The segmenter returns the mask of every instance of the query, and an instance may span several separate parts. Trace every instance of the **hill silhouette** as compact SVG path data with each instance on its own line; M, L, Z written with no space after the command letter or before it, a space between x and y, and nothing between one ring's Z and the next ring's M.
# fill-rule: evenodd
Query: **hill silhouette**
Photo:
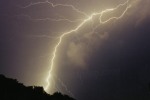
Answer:
M44 91L43 87L35 86L25 86L21 83L20 83L15 79L7 78L3 75L0 75L0 100L76 100L72 98L67 95L64 95L58 92L57 92L52 95L48 94Z

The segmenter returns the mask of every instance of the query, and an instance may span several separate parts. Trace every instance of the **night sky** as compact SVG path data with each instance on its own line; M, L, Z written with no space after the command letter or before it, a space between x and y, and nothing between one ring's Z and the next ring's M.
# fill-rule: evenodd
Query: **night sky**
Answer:
M71 96L78 100L150 100L150 92L149 88L150 78L150 11L149 13L150 5L150 0L130 0L129 4L132 5L121 19L117 20L112 20L105 24L101 24L92 32L92 25L96 27L99 23L96 17L93 18L94 22L90 21L74 34L68 35L64 38L61 45L58 49L54 67L52 72L53 78L51 81L51 87L48 92L51 93L58 91ZM53 7L49 4L45 2L45 0L0 0L0 5L0 73L8 77L16 79L26 85L35 85L46 86L46 79L50 66L50 61L52 57L52 53L60 35L77 27L87 16L76 11L69 6L61 6ZM81 11L86 13L87 15L107 9L116 7L119 3L123 3L127 0L48 0L55 4L61 4L72 5ZM125 5L121 8L117 9L111 14L105 15L103 20L107 20L111 16L118 16L125 10ZM69 19L67 20L61 20L63 19Z

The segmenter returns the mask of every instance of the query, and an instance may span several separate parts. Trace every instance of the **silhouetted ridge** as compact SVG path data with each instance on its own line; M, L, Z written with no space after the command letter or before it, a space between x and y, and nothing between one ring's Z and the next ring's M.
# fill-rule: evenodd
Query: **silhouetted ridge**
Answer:
M0 75L0 100L76 100L66 95L62 95L61 93L57 92L52 95L48 94L44 91L43 87L35 86L25 86L21 83L20 83L15 79L7 78L3 75Z

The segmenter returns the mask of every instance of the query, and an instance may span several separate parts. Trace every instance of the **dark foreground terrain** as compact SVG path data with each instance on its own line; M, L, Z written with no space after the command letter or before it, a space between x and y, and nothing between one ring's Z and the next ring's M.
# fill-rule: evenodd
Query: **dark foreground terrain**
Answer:
M52 95L48 94L44 91L43 87L33 86L29 86L27 87L20 83L17 83L19 82L15 79L6 78L5 76L1 75L0 76L0 100L76 100L66 95L62 95L61 93L57 92Z

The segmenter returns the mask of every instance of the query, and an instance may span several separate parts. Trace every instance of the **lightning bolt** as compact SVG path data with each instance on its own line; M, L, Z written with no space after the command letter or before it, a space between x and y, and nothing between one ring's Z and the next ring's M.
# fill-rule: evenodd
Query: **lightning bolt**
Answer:
M28 8L28 7L37 5L42 4L48 4L52 7L54 8L59 6L64 7L68 7L75 11L76 12L85 16L88 16L86 13L81 11L72 5L64 4L55 4L47 0L46 1L33 3L32 2L28 5L23 7L21 5L21 8Z
M114 8L110 9L107 9L103 11L99 12L93 13L88 17L85 19L74 29L64 33L59 37L59 41L58 42L54 48L53 55L51 61L51 63L49 73L46 79L47 84L44 89L45 89L47 92L50 86L50 79L52 78L52 74L51 74L53 70L56 57L56 54L58 49L62 42L63 38L67 35L72 34L76 32L84 25L88 22L93 19L94 16L99 16L99 18L100 24L104 24L114 19L118 20L118 19L122 18L127 11L131 6L132 5L128 5L129 0L127 0L125 3L121 4L120 4ZM117 17L112 17L104 21L102 20L102 16L106 13L111 12L117 9L122 6L124 6L127 5L126 9L125 9L121 15ZM52 4L53 7L58 6L68 6L74 8L72 5L66 5L60 4L54 5ZM75 9L73 9L83 14L86 14L84 13L83 13ZM33 5L32 3L31 5Z
M31 20L36 21L60 21L58 22L62 21L66 21L72 23L81 21L81 23L73 29L69 31L64 33L57 38L59 39L55 46L53 51L52 54L53 55L50 61L50 68L48 72L48 76L46 78L46 83L47 83L45 87L44 86L45 91L49 91L48 90L50 87L50 82L55 80L53 78L56 76L52 75L53 69L55 65L55 63L57 51L59 48L65 36L71 34L76 33L80 28L81 30L81 27L85 25L87 22L92 21L93 32L100 24L104 24L112 20L117 20L122 18L131 6L132 5L128 5L130 0L128 0L125 2L121 4L118 4L116 7L109 9L104 10L99 12L95 12L90 15L90 16L85 13L86 12L81 11L72 5L64 4L55 4L47 0L42 2L31 3L28 5L20 8L26 9L24 8L26 8L37 5L42 4L48 4L52 7L54 8L59 6L62 7L68 7L72 9L74 11L80 14L80 15L84 15L85 17L85 19L80 19L72 20L64 18L55 19L51 18L35 19L30 16L26 15L22 15L22 16L26 16L27 17ZM103 15L107 13L112 12L123 6L126 6L125 10L124 10L120 16L114 17L110 17L110 18L106 20L102 20ZM95 27L93 27L93 23L94 25L93 18L96 16L98 16L99 20L99 25ZM71 94L72 94L67 88L65 84L59 79L57 78L58 80L66 90L67 91ZM44 37L46 36L41 36Z
M32 18L31 16L23 14L19 15L15 15L17 16L20 16L28 18L29 20L36 21L52 21L59 22L64 21L72 23L74 23L84 20L82 19L78 19L72 20L62 17L64 18L53 19L55 18Z

